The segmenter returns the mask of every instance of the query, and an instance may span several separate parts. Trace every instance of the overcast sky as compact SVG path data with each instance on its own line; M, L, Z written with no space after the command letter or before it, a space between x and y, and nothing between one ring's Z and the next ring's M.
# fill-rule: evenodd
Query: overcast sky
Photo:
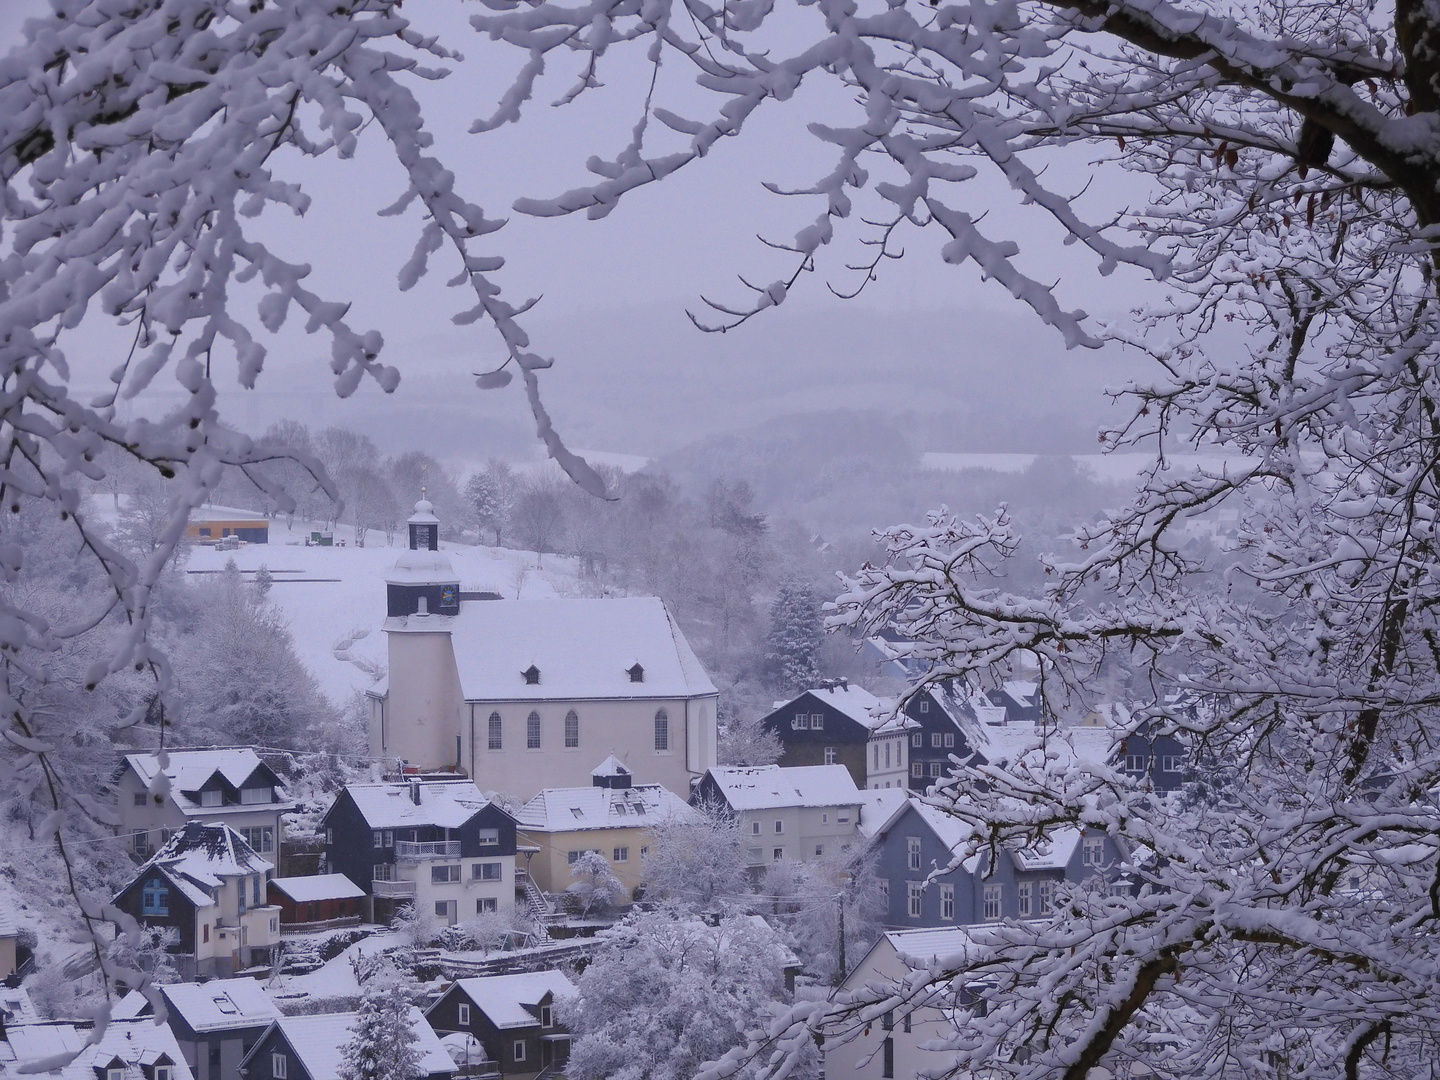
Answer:
M555 71L534 95L526 122L478 137L465 132L476 116L488 115L522 55L478 37L461 19L469 5L412 0L405 13L468 55L451 78L418 88L441 157L461 178L461 189L494 216L511 218L490 246L508 261L496 278L512 301L544 294L531 320L537 352L557 357L545 385L560 414L583 412L599 373L620 384L647 376L625 362L633 352L661 352L682 380L691 351L711 366L742 355L750 362L796 329L815 311L833 313L836 341L813 343L822 354L830 347L839 376L876 362L844 338L849 312L824 286L852 284L842 266L867 254L854 231L823 257L823 273L810 276L785 305L716 343L687 328L684 308L699 309L702 294L736 304L745 296L734 275L764 283L788 273L792 257L768 251L755 234L785 241L819 212L817 200L772 196L760 184L802 185L826 171L831 153L804 130L811 119L841 120L848 104L838 87L817 81L676 176L632 194L606 220L525 218L508 210L515 197L556 195L591 178L583 163L592 154L611 155L627 140L647 77L643 67L612 51L603 89L561 110L548 105L572 81L573 71ZM403 180L378 132L369 130L354 161L277 161L277 168L302 181L315 200L305 220L267 210L262 235L282 256L314 265L310 286L323 294L355 302L353 322L385 333L387 359L429 392L475 402L476 416L525 424L524 404L517 393L481 394L469 376L504 356L492 329L484 326L455 327L449 317L469 303L442 283L455 269L441 252L428 278L409 294L397 293L394 276L413 245L420 215L381 219L374 213L403 191ZM889 264L856 304L900 319L915 312L954 313L953 338L944 317L928 319L934 338L909 347L929 364L943 362L978 316L990 323L988 339L1004 349L1007 326L1029 355L1067 366L1066 383L1094 369L1093 392L1114 379L1116 364L1083 351L1070 352L994 282L983 282L974 266L948 267L936 255L944 237L911 232L903 238L907 259ZM1062 239L1002 185L977 183L967 209L991 211L983 227L992 237L1010 236L1022 244L1022 267L1053 281L1064 306L1114 314L1154 289L1129 270L1100 279L1092 256ZM328 343L300 335L292 324L275 343L262 385L292 395L325 389ZM81 381L98 383L115 362L116 338L85 332L67 344ZM660 83L665 105L693 116L704 103L687 72L672 57ZM708 393L734 392L731 405L766 396L768 365L751 363L729 384L707 372ZM0 42L16 40L21 14L39 0L3 0L0 4ZM907 377L904 359L889 356L874 377L903 385ZM631 311L629 318L595 318L593 337L575 333L576 319ZM1113 177L1088 199L1117 198ZM1069 181L1078 191L1087 172L1071 163ZM272 408L250 405L248 416L264 421ZM767 355L770 370L784 369L788 357ZM325 406L325 419L344 422L347 414ZM590 359L588 378L566 377ZM639 439L613 449L645 451ZM605 425L586 425L603 439ZM594 355L575 357L577 345Z

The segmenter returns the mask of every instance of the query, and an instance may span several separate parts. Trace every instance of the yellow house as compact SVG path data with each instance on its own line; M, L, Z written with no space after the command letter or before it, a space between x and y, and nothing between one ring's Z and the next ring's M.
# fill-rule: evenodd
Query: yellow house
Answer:
M643 862L656 824L698 819L698 812L677 795L658 784L633 785L628 771L613 755L592 773L594 786L544 789L516 813L518 844L539 849L531 856L528 873L542 892L563 893L572 882L570 868L585 851L597 851L605 857L618 880L632 893L643 881Z
M189 539L200 542L220 540L232 536L248 543L268 544L269 519L264 513L230 507L206 505L191 512L186 533Z

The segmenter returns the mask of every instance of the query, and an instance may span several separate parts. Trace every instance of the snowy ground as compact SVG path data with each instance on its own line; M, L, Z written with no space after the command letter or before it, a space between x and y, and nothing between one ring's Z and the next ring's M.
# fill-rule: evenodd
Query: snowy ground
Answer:
M384 670L386 652L384 635L380 628L385 612L385 576L406 541L398 533L387 548L384 533L369 531L364 549L355 547L351 528L336 527L335 542L345 541L346 547L302 546L313 526L297 521L292 529L282 520L271 522L270 543L225 552L202 546L193 547L184 568L192 575L223 569L231 559L247 575L266 565L274 582L270 596L288 619L298 655L317 679L324 694L341 705L357 690L368 688ZM536 570L534 553L443 543L442 549L452 562L464 591L493 591L507 598L541 599L576 593L574 560L546 555L542 569ZM354 659L337 658L337 650Z

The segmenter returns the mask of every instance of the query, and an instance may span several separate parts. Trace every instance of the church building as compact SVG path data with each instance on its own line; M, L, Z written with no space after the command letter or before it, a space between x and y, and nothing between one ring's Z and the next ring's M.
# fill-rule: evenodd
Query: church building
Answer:
M660 598L505 600L461 591L458 576L438 544L439 522L423 497L409 521L409 546L387 576L388 679L370 691L370 754L395 771L461 773L485 791L503 792L524 801L546 788L589 786L595 764L611 754L629 769L636 783L659 784L682 795L716 762L716 689Z

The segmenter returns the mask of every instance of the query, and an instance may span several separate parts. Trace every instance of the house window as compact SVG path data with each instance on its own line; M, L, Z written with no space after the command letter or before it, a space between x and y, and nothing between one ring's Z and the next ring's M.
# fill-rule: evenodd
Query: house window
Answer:
M825 765L832 765L838 763L838 751L837 747L831 746L825 746L823 753L823 760Z
M913 761L911 767L911 774L913 778L920 779L924 777L924 763L920 761Z
M656 712L654 720L654 747L657 752L668 752L670 748L670 738L668 712L662 708Z
M919 711L922 713L928 713L929 707L929 700L921 700L919 703Z
M617 863L628 862L629 854L629 850L628 846L618 846L613 849L613 854L612 861Z
M264 875L255 875L252 879L253 888L252 897L252 904L258 907L261 903L261 883Z
M761 863L763 859L762 849L758 848L747 848L747 860L750 865L757 865Z
M394 844L394 830L385 830L383 833L383 846L388 849L393 848Z
M824 715L819 713L810 714L810 730L823 730L824 722Z
M892 766L891 751L891 740L885 740L885 766L888 770Z
M272 826L257 826L240 830L249 846L255 851L262 854L274 852L274 831Z
M895 1076L894 1065L894 1048L893 1037L887 1036L883 1042L882 1067L882 1079L889 1080Z
M200 792L200 805L203 807L216 807L222 805L222 793L218 790Z
M1147 764L1147 757L1143 754L1127 754L1125 758L1125 772L1142 773L1146 770Z
M136 831L132 833L132 851L143 856L148 851L148 834L144 831Z
M439 865L431 867L431 876L432 884L460 882L461 878L461 867L458 863L451 865Z
M450 902L445 900L435 901L434 907L435 909L435 915L440 918L449 920Z
M169 1065L156 1065L153 1071L153 1080L172 1080L173 1072L173 1067Z
M1100 836L1094 837L1085 837L1083 841L1082 861L1085 866L1101 866L1104 860L1104 838Z
M553 1027L553 1011L551 1006L540 1006L540 1022L542 1028L548 1028Z
M923 883L910 880L907 884L907 912L910 918L921 918L922 910Z
M579 719L577 713L573 710L569 710L564 719L564 744L566 748L579 748Z
M931 733L931 747L937 749L941 747L942 743L942 737L941 733Z
M152 879L144 885L142 892L142 915L165 916L169 914L168 905L169 887L162 881L158 879Z
M1184 764L1184 760L1183 756L1178 756L1166 755L1161 757L1161 762L1162 772L1171 773L1178 773L1183 772Z
M821 819L822 826L829 823L829 816L828 812L822 812Z
M792 722L792 730L804 730L808 728L808 715L804 713L796 713Z
M784 851L783 847L774 847L772 854L773 861L781 861L784 857Z
M526 1042L523 1040L513 1040L512 1054L514 1062L524 1062L526 1059Z
M478 898L476 902L476 914L494 913L498 911L498 900L494 897L488 897L484 898Z
M632 683L644 683L644 670L641 664L637 662L631 668L627 669L627 674Z
M879 766L879 760L880 750L878 742L873 744L873 766L878 772Z
M1039 914L1046 915L1053 913L1054 893L1054 882L1050 880L1044 880L1039 883Z
M953 749L955 745L955 735L952 733L947 733L944 737L944 747L948 749Z
M889 880L882 878L878 880L883 903L888 910L890 897Z
M457 1005L457 1023L462 1027L470 1025L470 1004L462 1002Z
M377 849L381 848L383 845L383 833L379 830L373 830L373 847Z
M942 771L944 763L939 761L932 761L928 763L928 774L930 778L938 778L942 775Z
M147 803L147 793L143 791L134 793L133 798L133 805L137 807L144 807Z
M203 933L202 936L202 940L204 943L208 943L210 939L210 926L207 922L202 928Z
M484 862L473 864L472 869L472 879L482 881L502 881L502 864L498 862Z
M272 1077L276 1080L286 1080L287 1074L287 1057L282 1053L272 1053Z
M998 884L984 885L983 894L983 918L987 920L995 920L1001 918L1002 908L1003 885Z
M911 870L919 870L921 867L921 838L917 837L907 837L907 868Z
M121 1068L110 1068L106 1070L107 1080L124 1080L125 1069Z
M533 664L525 670L522 675L527 685L538 685L540 682L540 672L537 666Z
M784 830L783 827L783 819L778 819L774 821L774 832L777 834L782 834Z
M757 820L751 822L751 829L752 835L759 835L761 832L761 823Z
M541 719L537 712L532 711L527 718L526 727L527 749L536 750L541 749Z
M837 823L844 824L849 823L850 819L850 813L847 811L842 811L837 814Z
M917 732L912 734L911 739L912 748L919 749L923 747L923 733Z
M478 830L478 843L481 845L499 845L499 828L482 828Z
M814 853L817 858L823 856L823 844L816 844Z
M392 881L393 864L389 863L382 863L380 864L374 864L372 868L372 880L377 881Z
M1032 913L1032 882L1025 881L1017 884L1017 896L1018 914L1022 917L1029 917Z
M503 749L503 724L499 712L492 712L488 719L488 738L487 745L489 751L498 751Z
M954 884L941 884L940 889L940 915L942 919L951 920L955 919Z

